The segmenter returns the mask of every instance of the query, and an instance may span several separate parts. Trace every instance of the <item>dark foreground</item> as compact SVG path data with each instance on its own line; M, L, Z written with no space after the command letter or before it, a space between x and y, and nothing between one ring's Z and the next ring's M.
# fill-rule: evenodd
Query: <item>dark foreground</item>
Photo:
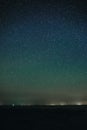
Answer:
M0 109L0 130L5 130L9 129L14 130L23 130L21 129L28 130L26 129L31 130L68 130L66 129L73 130L77 130L81 129L83 130L87 129L87 106L30 106L32 107L26 106L27 107L19 106L14 106L16 107L8 106L1 106Z

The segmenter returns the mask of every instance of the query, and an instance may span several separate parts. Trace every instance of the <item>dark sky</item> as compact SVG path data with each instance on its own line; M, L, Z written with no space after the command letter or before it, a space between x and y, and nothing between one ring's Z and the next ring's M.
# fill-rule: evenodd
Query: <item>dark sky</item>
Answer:
M81 101L83 102L87 102L87 5L85 1L79 1L77 2L73 0L61 0L60 2L57 0L43 0L39 1L35 0L1 0L0 3L0 102L6 104L4 103L26 104L30 103L35 104L43 104L55 102L65 102L69 103Z

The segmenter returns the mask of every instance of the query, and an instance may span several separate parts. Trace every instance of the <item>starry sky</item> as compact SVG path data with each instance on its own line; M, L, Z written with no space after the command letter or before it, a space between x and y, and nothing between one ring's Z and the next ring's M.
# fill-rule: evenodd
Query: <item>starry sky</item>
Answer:
M59 2L56 0L46 0L42 1L32 0L1 0L0 3L0 103L9 104L13 103L18 104L26 104L30 103L35 104L44 104L52 102L61 102L61 101L69 103L79 101L87 101L87 27L87 13L86 2L83 1L77 2L73 0L62 0Z

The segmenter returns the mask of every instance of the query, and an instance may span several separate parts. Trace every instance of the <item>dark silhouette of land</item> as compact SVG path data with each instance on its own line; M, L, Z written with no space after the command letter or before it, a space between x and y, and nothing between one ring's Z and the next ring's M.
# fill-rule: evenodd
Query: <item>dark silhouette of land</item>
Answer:
M0 109L0 118L1 122L0 123L2 128L5 129L17 129L21 130L22 129L26 130L27 129L32 130L36 129L35 130L52 130L50 129L56 130L60 130L62 129L67 130L67 129L71 130L78 129L76 130L83 129L81 130L87 129L87 107L86 105L78 106L40 106L36 105L34 106L1 106Z

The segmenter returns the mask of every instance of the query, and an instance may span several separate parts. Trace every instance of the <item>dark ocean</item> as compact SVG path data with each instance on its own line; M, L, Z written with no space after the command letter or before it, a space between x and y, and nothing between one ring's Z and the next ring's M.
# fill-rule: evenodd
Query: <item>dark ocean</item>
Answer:
M0 130L11 130L22 130L20 129L29 130L68 130L66 129L73 130L77 130L81 129L83 130L87 130L87 106L1 106L0 109Z

